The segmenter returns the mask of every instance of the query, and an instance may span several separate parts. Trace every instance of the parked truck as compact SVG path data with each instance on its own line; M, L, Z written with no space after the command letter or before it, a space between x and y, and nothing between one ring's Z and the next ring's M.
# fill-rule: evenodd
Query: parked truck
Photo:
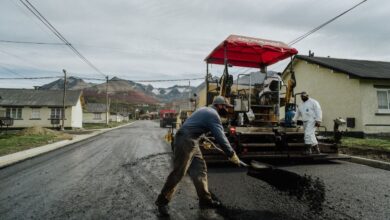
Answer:
M169 127L173 128L176 127L177 115L176 110L172 109L163 109L159 111L160 127Z

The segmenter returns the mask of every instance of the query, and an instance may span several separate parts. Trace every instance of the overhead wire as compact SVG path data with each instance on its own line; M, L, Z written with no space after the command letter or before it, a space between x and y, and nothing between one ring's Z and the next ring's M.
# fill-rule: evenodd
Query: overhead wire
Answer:
M14 71L2 65L0 65L0 67L10 73L23 77L26 77L24 75Z
M334 21L340 17L344 15L360 5L366 2L368 0L364 0L359 3L355 5L347 10L343 12L338 15L327 21L315 28L300 36L288 43L289 46L293 45L299 42L307 37L312 34L319 30L330 23Z
M17 55L1 50L0 49L0 53L2 53L14 58L15 58L23 62L23 64L28 65L26 66L30 66L29 67L41 72L42 70L42 69L38 69L40 68L36 66L31 63L27 63L27 60ZM57 73L60 71L48 70L43 70L43 71L48 72Z
M24 44L29 44L44 45L67 45L63 43L56 43L40 42L36 42L26 41L22 41L6 40L0 40L1 43L9 43Z
M21 6L23 5L18 4L18 1L10 0L10 2L24 14L27 18L38 26L42 31L47 33L50 37L51 35L48 30L41 25L31 14L32 13L28 13L27 9L24 9L26 8ZM0 52L17 59L21 61L23 65L27 65L31 68L36 69L34 70L41 72L43 69L43 71L48 72L58 73L60 71L45 70L32 63L31 64L31 60L26 60L26 59L11 53L4 51L0 51ZM0 40L0 43L19 44L25 43L28 44L37 44L35 45L42 44L57 44L59 45L63 43L56 43L38 42L20 41L4 40ZM37 80L33 80L39 83L45 83L48 81ZM9 67L8 70L10 70Z
M28 80L43 79L54 79L63 78L63 76L46 76L44 77L18 77L20 78L14 77L15 78L9 77L0 77L0 80Z
M16 7L28 18L30 19L28 20L36 24L39 29L48 34L48 36L52 37L51 33L45 28L44 28L42 23L39 23L31 13L24 7L16 1L14 0L10 0L15 6ZM52 38L55 39L57 38Z
M164 82L183 81L203 80L204 80L203 76L202 78L196 78L176 79L168 79L148 80L139 80L119 79L109 79L109 81L123 81L142 82ZM63 78L63 76L43 76L39 77L0 77L0 80L21 80L42 79L52 79ZM86 80L104 81L106 80L101 78L83 77L77 77L75 78ZM68 76L71 77L72 75Z
M101 71L93 64L83 55L59 32L39 11L27 0L19 0L27 9L45 25L55 36L63 42L83 61L93 69L97 72L105 77L106 77L106 74L105 74Z
M301 41L310 35L321 29L332 22L354 9L360 5L366 2L368 0L363 0L357 4L341 13L329 20L325 22L313 29L298 37L294 39L288 43L288 46L291 46ZM279 64L278 64L271 70L275 70L277 66L278 67L281 65ZM248 69L250 69L249 67ZM243 74L242 72L241 74Z
M46 26L52 33L64 43L52 43L36 42L10 41L4 40L0 40L0 42L11 43L16 43L37 44L60 45L66 45L82 60L99 73L104 76L107 76L103 73L95 66L84 56L68 41L66 39L43 15L27 0L19 0L26 8ZM355 5L351 8L345 11L333 18L329 20L317 27L302 35L291 41L288 45L293 45L299 42L307 37L340 17L362 4L368 0L363 0L363 1ZM156 82L175 81L179 80L140 80L137 82ZM250 71L250 67L240 73L241 75ZM185 80L194 80L192 79L182 79ZM195 78L198 79L204 79L202 78Z

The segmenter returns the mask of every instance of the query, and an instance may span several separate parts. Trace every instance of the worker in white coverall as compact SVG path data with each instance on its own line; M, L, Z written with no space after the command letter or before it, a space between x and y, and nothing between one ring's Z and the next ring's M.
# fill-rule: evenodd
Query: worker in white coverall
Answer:
M297 113L294 118L294 122L295 121L300 118L302 119L304 128L304 140L306 147L306 153L310 155L313 151L318 154L320 153L317 140L315 134L316 127L320 126L322 119L322 112L319 102L314 99L309 97L309 95L305 92L301 92L301 98L303 102L298 108Z

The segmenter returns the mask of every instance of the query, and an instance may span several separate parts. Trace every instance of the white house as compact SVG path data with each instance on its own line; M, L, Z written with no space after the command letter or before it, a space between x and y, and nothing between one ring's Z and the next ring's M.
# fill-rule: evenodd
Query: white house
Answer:
M83 123L106 123L106 119L108 114L106 106L106 104L100 103L87 103L85 109L83 113Z
M47 127L58 127L61 123L63 107L63 91L57 90L45 90L23 89L0 89L0 117L8 117L13 118L13 127L19 128L36 126ZM83 119L82 108L82 91L68 90L70 91L66 91L65 108L65 113L64 126L68 128L81 128Z
M129 114L125 112L120 112L122 113L111 113L110 116L110 121L117 122L125 122L129 121Z
M302 91L308 92L310 96L319 101L323 111L323 124L327 127L328 131L333 129L333 119L340 117L347 119L348 129L351 132L355 132L361 134L367 134L390 133L390 62L359 60L343 59L297 55L292 62L297 84L295 90L296 94ZM283 73L282 77L285 82L289 79L291 75L290 68L291 62ZM297 105L302 102L298 97Z

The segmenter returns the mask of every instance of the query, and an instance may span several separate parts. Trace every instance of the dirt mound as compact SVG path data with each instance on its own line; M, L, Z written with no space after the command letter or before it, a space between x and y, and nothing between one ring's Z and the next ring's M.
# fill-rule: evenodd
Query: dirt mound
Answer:
M72 139L72 135L49 129L37 126L33 126L35 127L32 127L24 129L19 132L18 131L18 135L49 135L57 137L55 138L66 139Z
M47 134L54 135L59 134L59 132L45 128L36 126L28 128L27 128L20 131L18 134L23 135L49 135Z

